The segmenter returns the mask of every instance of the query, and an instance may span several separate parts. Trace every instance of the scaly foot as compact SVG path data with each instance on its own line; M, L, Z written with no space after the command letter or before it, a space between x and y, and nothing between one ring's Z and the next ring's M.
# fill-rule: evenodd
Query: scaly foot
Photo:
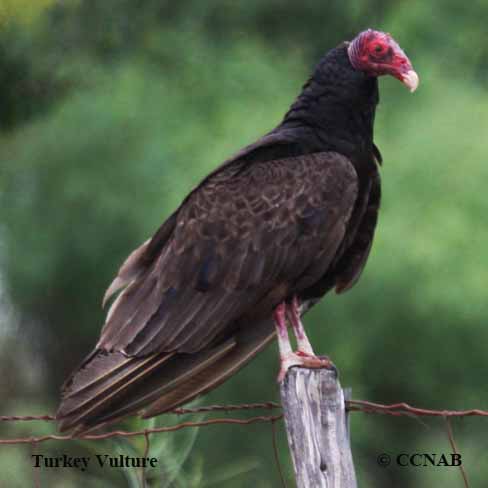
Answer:
M277 380L280 384L284 379L288 370L292 367L296 366L300 366L308 368L320 368L335 369L334 364L326 357L318 357L299 350L296 352L291 352L281 357L281 368Z

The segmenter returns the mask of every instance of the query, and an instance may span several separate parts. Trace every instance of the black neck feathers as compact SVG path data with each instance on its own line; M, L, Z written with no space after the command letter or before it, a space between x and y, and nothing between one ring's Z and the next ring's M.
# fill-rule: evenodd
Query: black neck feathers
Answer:
M376 105L379 101L377 79L353 68L349 60L346 42L326 54L317 66L312 76L304 86L301 93L293 104L280 125L280 129L305 127L312 131L319 146L319 150L330 150L340 152L354 161L369 159L373 149L373 128Z

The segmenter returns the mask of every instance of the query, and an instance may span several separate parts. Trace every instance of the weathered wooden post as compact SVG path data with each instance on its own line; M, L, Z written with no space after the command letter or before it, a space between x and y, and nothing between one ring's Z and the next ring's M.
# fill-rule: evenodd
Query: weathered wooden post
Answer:
M295 471L297 488L357 488L354 466L350 447L348 421L345 409L344 393L337 378L336 371L325 369L310 369L295 367L290 369L280 389L288 439Z

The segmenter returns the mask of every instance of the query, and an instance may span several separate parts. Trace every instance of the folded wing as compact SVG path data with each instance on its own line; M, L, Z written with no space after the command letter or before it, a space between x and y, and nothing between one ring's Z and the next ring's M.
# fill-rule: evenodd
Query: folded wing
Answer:
M124 287L112 305L95 351L65 385L62 404L58 413L64 429L80 426L85 429L139 411L147 406L146 415L160 413L214 387L236 371L273 338L273 328L269 319L274 306L325 273L341 242L357 196L357 174L347 159L335 153L317 153L305 156L262 162L228 164L215 172L193 191L153 238L132 254L121 269L108 292Z

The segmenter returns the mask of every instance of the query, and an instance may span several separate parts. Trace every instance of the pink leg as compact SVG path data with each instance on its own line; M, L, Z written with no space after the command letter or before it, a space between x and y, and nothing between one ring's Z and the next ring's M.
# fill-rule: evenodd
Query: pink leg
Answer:
M307 338L299 317L298 311L298 302L296 299L291 311L288 309L288 315L290 318L296 334L299 348L298 352L293 352L290 343L289 339L286 319L287 315L287 305L284 302L277 306L274 312L274 316L280 354L281 368L277 380L282 383L289 368L296 366L301 366L311 368L319 368L330 367L332 363L327 359L316 357ZM294 324L299 323L299 327ZM294 314L295 318L292 318Z
M299 304L298 300L296 296L294 296L291 305L288 309L288 315L291 323L293 327L294 333L297 340L298 349L297 353L302 354L308 356L315 356L315 354L308 338L301 320L299 309Z
M282 357L292 352L291 345L289 341L288 331L287 327L286 318L286 305L284 302L277 306L274 312L275 326L276 327L280 356Z

